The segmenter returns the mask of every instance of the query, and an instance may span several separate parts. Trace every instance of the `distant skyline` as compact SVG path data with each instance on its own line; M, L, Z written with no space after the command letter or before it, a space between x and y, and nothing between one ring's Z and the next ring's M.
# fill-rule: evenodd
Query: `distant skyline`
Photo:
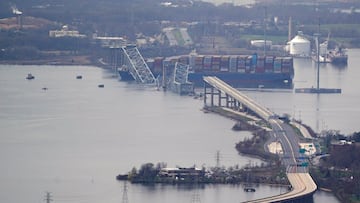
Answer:
M257 2L259 2L259 0L203 0L201 1L207 2L214 3L212 4L219 5L223 3L234 3L236 5L240 5L253 4ZM298 0L296 1L295 0L291 2L303 2L301 3L308 2L313 3L316 2L312 0L302 1ZM357 2L354 0L341 0L344 2ZM318 0L318 2L325 2L330 0ZM339 0L332 0L332 2L342 2ZM263 2L266 2L271 0L263 0ZM283 1L287 1L289 0L285 0Z
M219 5L223 3L234 3L236 5L242 5L255 3L256 0L203 0L201 1L207 2L214 3L212 4Z

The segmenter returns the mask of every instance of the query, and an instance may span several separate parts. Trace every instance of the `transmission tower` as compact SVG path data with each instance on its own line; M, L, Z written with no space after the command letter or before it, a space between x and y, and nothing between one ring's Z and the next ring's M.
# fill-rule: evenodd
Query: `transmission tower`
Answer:
M49 202L53 201L52 197L50 192L46 192L46 195L44 201L45 199L46 203L51 203Z
M127 192L128 190L127 185L127 181L124 181L123 194L122 199L122 203L128 203L129 202L128 199Z
M221 158L219 149L216 154L216 167L219 168L220 168L220 164Z
M192 194L191 203L201 203L200 195L198 191L198 185L195 185L194 189L194 193Z

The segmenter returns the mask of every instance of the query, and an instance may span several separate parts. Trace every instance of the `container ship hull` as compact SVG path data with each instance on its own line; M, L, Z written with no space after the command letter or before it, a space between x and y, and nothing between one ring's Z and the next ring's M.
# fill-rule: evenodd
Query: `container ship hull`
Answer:
M290 74L270 73L249 74L243 73L189 73L188 80L194 84L195 86L199 87L204 85L203 76L215 76L234 87L239 88L272 88L291 89L293 88L292 77Z
M252 55L233 55L229 56L219 55L210 55L180 56L168 58L159 57L147 60L147 64L155 77L165 72L165 78L173 78L173 74L176 63L179 63L189 65L189 69L187 81L192 82L194 86L201 87L204 85L203 78L205 76L216 76L233 87L244 88L284 88L289 89L293 88L293 83L292 81L294 72L293 67L293 57L258 56L256 54ZM120 79L125 81L134 80L131 74L128 72L127 68L119 70Z
M134 79L132 75L131 75L129 71L125 70L118 70L119 75L120 79L120 80L125 81L133 81Z

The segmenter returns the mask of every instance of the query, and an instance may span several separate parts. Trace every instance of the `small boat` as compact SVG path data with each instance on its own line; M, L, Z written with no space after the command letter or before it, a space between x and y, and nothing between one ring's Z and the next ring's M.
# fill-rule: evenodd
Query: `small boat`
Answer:
M82 79L82 77L83 76L80 75L76 76L76 79Z
M245 187L244 190L246 192L255 192L256 191L255 188L251 187Z
M246 181L244 189L245 192L255 192L256 190L253 186L251 180L252 175L251 174L251 162L250 162L247 167L248 167L247 170L248 168L247 174Z
M334 50L331 50L329 53L329 59L330 63L339 65L343 64L346 65L348 60L348 56L342 48L338 48Z
M104 88L104 84L99 84L98 87L100 88Z
M26 79L31 80L36 78L30 73L29 72L26 78Z

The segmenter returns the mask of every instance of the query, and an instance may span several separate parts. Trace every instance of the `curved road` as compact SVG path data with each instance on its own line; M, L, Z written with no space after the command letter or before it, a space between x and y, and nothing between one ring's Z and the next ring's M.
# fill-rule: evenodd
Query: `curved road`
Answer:
M281 120L272 112L266 108L258 104L253 100L221 80L216 77L204 77L204 81L215 88L225 93L240 102L246 106L271 125L273 130L274 136L281 144L283 149L283 154L281 157L283 165L287 167L287 177L292 187L291 191L287 193L271 197L249 201L247 202L279 202L298 198L303 196L310 195L316 191L317 187L310 175L307 171L307 167L298 166L297 158L301 156L299 150L299 140L295 132L292 127Z

